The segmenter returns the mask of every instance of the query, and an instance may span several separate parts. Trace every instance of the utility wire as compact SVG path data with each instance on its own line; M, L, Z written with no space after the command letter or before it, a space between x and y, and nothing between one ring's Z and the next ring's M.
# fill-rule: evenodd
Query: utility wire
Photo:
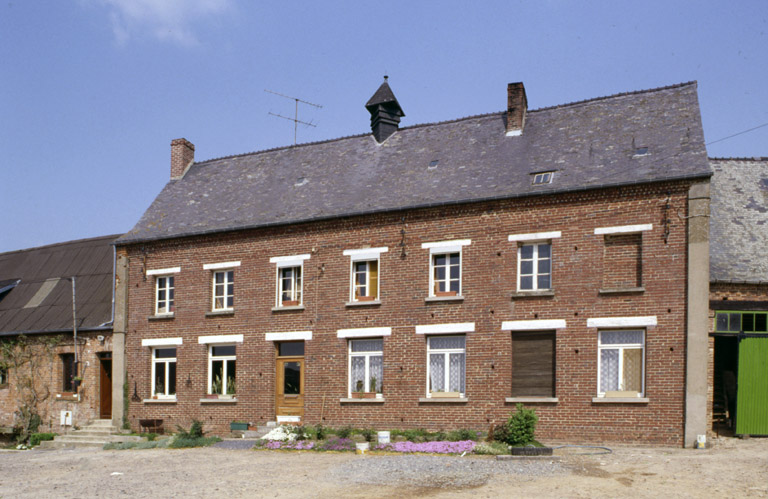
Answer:
M768 122L754 127L734 134L714 141L709 142L705 144L707 146L713 144L744 134L758 129L763 127L768 126Z

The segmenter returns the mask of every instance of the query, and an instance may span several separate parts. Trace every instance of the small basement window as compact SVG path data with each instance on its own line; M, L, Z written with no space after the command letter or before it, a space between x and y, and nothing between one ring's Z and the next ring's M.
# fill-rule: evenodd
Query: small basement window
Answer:
M555 172L542 172L534 174L533 185L547 184L551 183Z

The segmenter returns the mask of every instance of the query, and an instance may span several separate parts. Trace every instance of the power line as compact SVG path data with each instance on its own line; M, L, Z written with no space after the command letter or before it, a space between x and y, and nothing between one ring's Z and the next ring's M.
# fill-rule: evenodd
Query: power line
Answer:
M763 127L768 126L768 122L754 127L734 134L717 140L706 143L707 146L713 144L744 134L758 129Z

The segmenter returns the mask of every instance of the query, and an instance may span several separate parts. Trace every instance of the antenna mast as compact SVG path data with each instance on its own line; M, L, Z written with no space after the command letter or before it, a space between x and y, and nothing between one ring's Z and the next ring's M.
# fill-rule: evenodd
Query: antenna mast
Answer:
M297 127L299 123L303 124L307 126L316 127L316 125L310 122L302 121L298 119L298 105L300 102L317 108L322 108L323 106L316 104L297 98L286 95L266 89L263 91L285 98L290 99L295 101L295 113L294 118L287 117L275 113L269 112L267 114L294 122L294 145L297 145Z

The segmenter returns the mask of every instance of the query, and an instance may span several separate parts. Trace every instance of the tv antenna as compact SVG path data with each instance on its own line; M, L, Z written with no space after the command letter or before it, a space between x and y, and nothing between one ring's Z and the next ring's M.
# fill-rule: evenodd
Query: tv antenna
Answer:
M298 98L285 95L271 90L266 89L263 91L288 99L295 101L295 114L293 118L270 112L267 114L294 122L294 145L297 145L297 128L299 123L307 126L316 127L316 125L311 122L302 121L298 119L298 107L299 103L309 105L318 108L322 108L323 106L306 101Z

